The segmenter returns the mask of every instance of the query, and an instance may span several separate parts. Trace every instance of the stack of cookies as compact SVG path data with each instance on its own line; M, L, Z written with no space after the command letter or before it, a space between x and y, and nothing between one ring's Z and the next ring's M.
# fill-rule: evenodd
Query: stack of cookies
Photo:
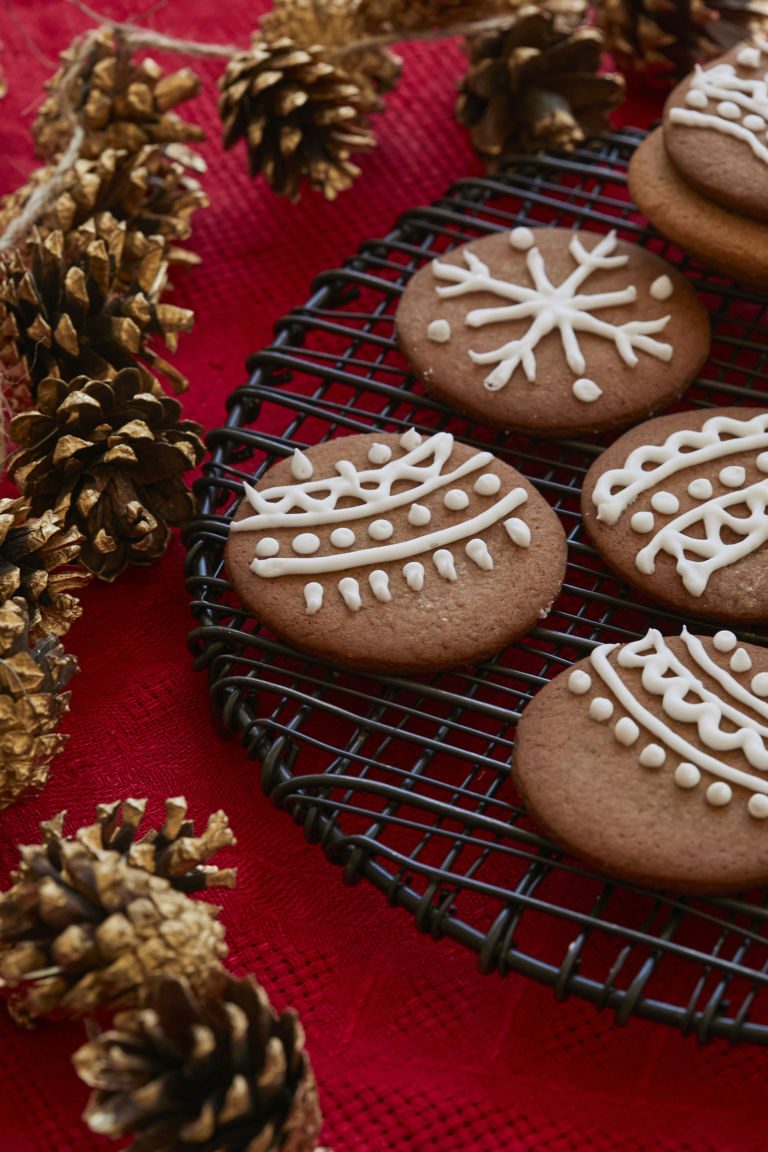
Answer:
M635 202L660 232L708 266L731 278L761 289L768 287L768 40L757 37L690 75L672 92L665 107L663 124L640 145L630 166L630 188Z

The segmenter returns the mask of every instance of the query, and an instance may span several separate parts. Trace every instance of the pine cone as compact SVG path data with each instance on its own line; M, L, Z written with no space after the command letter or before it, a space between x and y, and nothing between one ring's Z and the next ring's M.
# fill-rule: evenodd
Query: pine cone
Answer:
M181 980L164 979L153 984L147 1008L118 1014L111 1029L97 1036L75 1053L74 1062L79 1076L94 1089L83 1118L93 1132L116 1138L134 1133L133 1152L314 1152L322 1122L312 1069L305 1050L302 1027L292 1011L276 1016L264 992L252 978L221 977L208 1003L201 1003Z
M168 377L177 390L187 385L183 377L160 357L148 343L152 336L160 336L171 351L176 350L179 332L191 329L194 314L189 310L157 302L167 280L166 244L161 236L146 237L104 213L69 233L55 231L43 236L35 230L28 240L26 260L17 250L0 267L0 366L17 385L27 380L34 399L37 384L49 375L111 377L122 368L132 367L140 372L145 390L164 391L153 369Z
M30 501L18 499L0 499L0 604L18 593L25 599L30 614L29 629L33 642L46 635L63 636L81 613L79 602L69 592L85 585L91 577L81 568L72 566L80 551L80 533L76 527L65 528L60 514L48 509L39 517L30 517ZM62 571L55 570L66 565Z
M134 866L122 852L103 848L93 828L74 839L63 836L64 812L56 817L42 824L44 843L20 847L21 865L14 875L12 888L0 896L0 988L10 995L10 1009L16 1021L27 1024L43 1016L79 1016L103 1006L134 1006L141 1003L153 975L182 975L203 995L226 950L223 927L217 922L218 908L190 898L169 879Z
M100 805L97 810L98 818L95 824L76 830L75 838L100 859L108 851L120 855L128 864L168 880L174 889L187 893L214 887L234 888L236 875L234 869L220 869L207 863L220 848L236 843L226 815L221 809L209 816L206 828L200 837L195 836L194 823L186 817L187 805L183 796L165 800L166 818L160 829L149 829L140 840L136 837L145 814L146 800L129 800Z
M605 34L607 47L621 67L637 70L667 83L676 83L697 65L718 56L746 38L755 30L768 28L768 2L764 0L667 0L597 0L595 7L597 23Z
M197 465L204 454L200 424L180 419L181 405L173 398L145 392L138 371L126 368L109 381L78 377L68 382L55 378L44 379L38 387L38 409L19 414L10 422L9 435L21 448L9 460L9 474L23 495L30 497L34 514L54 505L67 526L76 526L85 538L81 548L81 562L102 579L112 581L130 564L149 565L163 553L170 539L169 526L184 522L194 510L194 502L182 479L184 471Z
M149 145L134 153L109 148L94 160L79 159L65 175L61 189L50 207L37 222L39 233L55 230L68 232L86 223L90 217L106 212L118 220L128 222L128 232L137 231L148 237L160 235L172 240L185 239L191 232L190 220L197 208L207 206L208 200L197 180L188 174L187 167L193 165L198 170L205 171L204 162L183 145ZM21 188L0 200L0 231L4 230L23 209L36 189L50 178L52 168L47 166L36 170ZM200 261L194 253L168 246L166 259L191 264Z
M329 49L341 49L367 36L368 32L364 20L366 0L275 0L272 9L260 18L259 25L262 34L269 43L285 37L302 46L321 45ZM344 70L361 89L366 104L379 109L383 106L378 94L391 91L397 86L402 70L402 60L386 47L373 46L363 50L345 52L342 62Z
M470 45L470 68L462 83L456 111L460 124L470 127L473 146L485 159L490 172L495 170L516 152L532 152L551 148L570 149L605 126L609 111L620 103L624 94L624 80L617 74L598 75L603 47L601 34L594 28L581 27L572 32L561 31L551 13L527 6L510 28L479 36Z
M47 778L50 762L66 741L66 736L55 731L59 721L68 709L70 696L64 689L78 667L75 658L66 654L54 637L46 636L31 648L29 637L29 618L24 599L15 598L0 605L0 808L6 807L24 790L41 786Z
M255 38L250 51L237 54L230 62L220 82L219 110L224 126L223 145L228 150L242 137L246 138L251 176L262 173L272 189L297 200L302 179L331 199L350 186L360 170L348 160L351 152L371 149L375 143L365 113L371 108L361 88L349 75L330 62L326 50L319 46L301 47L286 37L270 43Z
M38 154L45 159L53 159L65 148L71 137L75 120L80 120L86 130L80 153L83 158L96 159L107 149L125 149L132 153L151 143L168 143L204 139L204 134L200 128L182 120L170 110L199 92L199 79L190 69L184 69L168 75L150 58L135 63L117 28L103 27L90 34L84 59L78 60L84 44L78 39L61 55L62 67L46 85L49 95L42 105L32 128Z

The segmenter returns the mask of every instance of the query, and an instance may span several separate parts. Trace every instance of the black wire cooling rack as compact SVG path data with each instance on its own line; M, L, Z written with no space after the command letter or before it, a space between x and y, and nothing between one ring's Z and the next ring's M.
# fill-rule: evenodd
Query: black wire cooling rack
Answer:
M188 528L187 582L198 624L189 637L198 668L207 670L215 712L261 764L263 788L343 870L348 883L363 878L414 915L420 930L459 941L477 951L482 971L521 972L553 987L559 998L573 993L614 1010L620 1023L635 1013L708 1036L768 1043L768 892L730 899L688 900L612 881L566 857L538 833L514 795L509 775L516 720L538 687L598 643L629 640L643 634L652 622L677 632L684 618L642 603L610 574L584 537L578 511L579 484L600 443L532 441L470 422L422 393L395 345L392 318L408 277L433 255L477 236L525 222L602 231L616 226L621 237L648 246L687 271L713 316L712 354L684 404L768 403L768 309L765 301L705 274L652 232L626 196L626 164L642 134L626 130L569 155L520 160L503 178L461 180L436 204L407 213L387 237L367 244L344 267L318 277L310 300L278 323L274 344L250 359L250 380L230 396L228 423L208 436L211 459L198 486L202 513ZM566 584L543 626L484 664L416 680L351 673L304 657L269 634L238 605L222 568L222 550L243 479L259 475L278 458L341 433L404 430L412 424L426 433L447 427L467 443L489 447L532 479L559 514L569 536L570 558ZM765 643L766 634L743 632L741 638Z

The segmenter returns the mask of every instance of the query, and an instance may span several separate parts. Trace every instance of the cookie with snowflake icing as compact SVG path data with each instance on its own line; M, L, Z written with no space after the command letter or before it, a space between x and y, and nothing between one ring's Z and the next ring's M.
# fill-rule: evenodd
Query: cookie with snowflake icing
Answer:
M641 638L623 645L604 644L545 686L525 709L516 737L514 776L519 791L538 823L568 850L616 876L682 891L697 892L735 891L768 881L768 648L739 643L733 632L722 630L710 639L688 632L667 638L654 628Z
M254 486L246 485L246 494L235 515L225 552L226 569L243 603L259 621L297 647L345 665L381 671L423 671L456 665L492 654L543 619L560 588L565 570L566 540L559 520L543 498L519 473L487 452L468 447L444 432L424 438L412 428L401 436L373 434L334 439L278 463Z
M604 558L622 577L649 596L683 612L732 623L768 623L768 411L752 408L721 408L678 413L654 419L626 433L593 463L582 488L582 510L585 527Z
M399 305L396 321L399 344L429 391L481 420L512 429L555 436L628 425L669 404L692 382L709 349L709 322L689 283L673 268L647 250L621 241L614 235L519 227L469 243L433 261L412 278Z
M673 91L666 104L663 125L664 142L670 161L688 184L705 197L739 214L768 223L768 39L759 36L736 47L706 67L700 66Z

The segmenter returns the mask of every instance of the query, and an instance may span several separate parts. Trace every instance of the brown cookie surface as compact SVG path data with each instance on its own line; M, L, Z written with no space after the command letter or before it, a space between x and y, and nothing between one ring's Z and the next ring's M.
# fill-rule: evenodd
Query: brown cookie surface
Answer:
M768 95L768 42L755 41L737 46L714 62L693 72L671 94L664 109L663 136L670 160L686 182L704 196L739 214L768 222Z
M667 405L686 388L706 358L709 346L709 320L686 279L652 253L608 235L553 229L514 228L462 246L421 269L408 284L397 311L396 328L400 346L426 387L451 405L489 423L544 435L565 435L626 425Z
M753 408L720 408L683 412L657 418L628 431L592 464L582 488L582 515L587 532L609 565L646 595L680 611L730 623L768 622L768 412Z
M457 442L448 432L422 438L413 428L402 436L375 434L337 438L276 464L247 495L238 508L225 551L226 570L245 607L259 620L296 647L346 665L380 671L425 671L470 662L491 654L534 626L547 612L563 581L566 556L565 534L555 513L526 479L492 455Z
M653 629L641 640L620 646L605 644L544 687L527 707L518 728L514 768L515 782L528 808L542 828L569 851L617 877L684 892L728 892L768 882L768 649L740 643L726 630L711 639L690 635L666 638Z
M683 178L670 162L660 127L650 134L640 145L632 157L629 168L629 188L635 203L659 232L710 268L729 278L760 289L768 289L768 225L730 211L696 192Z

